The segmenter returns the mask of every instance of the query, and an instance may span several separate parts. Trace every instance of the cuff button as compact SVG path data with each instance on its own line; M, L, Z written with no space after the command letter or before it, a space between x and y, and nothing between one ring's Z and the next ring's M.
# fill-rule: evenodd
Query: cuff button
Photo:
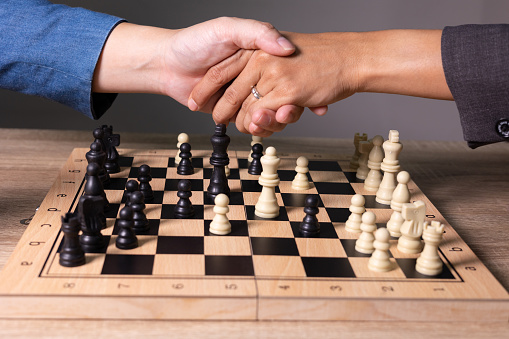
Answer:
M496 127L497 134L504 138L509 139L509 119L502 119L498 121Z

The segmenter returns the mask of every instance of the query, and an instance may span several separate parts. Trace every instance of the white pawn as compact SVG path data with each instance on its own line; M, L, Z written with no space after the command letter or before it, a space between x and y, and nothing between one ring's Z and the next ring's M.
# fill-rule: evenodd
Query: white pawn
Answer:
M396 237L400 237L401 235L400 229L404 221L404 220L401 214L402 209L402 205L410 202L410 192L408 188L408 182L410 181L410 177L409 173L405 171L401 171L397 176L398 185L397 186L393 193L391 203L391 208L393 212L387 224L387 228L391 236Z
M228 206L229 202L229 197L225 194L222 193L217 195L214 201L215 205L213 209L215 215L209 226L209 232L213 234L220 235L225 235L231 233L231 225L226 215L230 211Z
M426 225L422 236L425 244L422 252L416 263L416 271L424 275L431 276L439 275L442 272L443 264L438 254L438 247L443 237L444 229L444 225L437 221L432 221L430 225Z
M362 231L361 236L356 240L355 250L360 253L369 254L373 253L374 249L373 243L375 239L374 234L377 228L376 223L376 215L370 211L366 211L362 216L362 222L360 227Z
M369 191L377 191L379 187L382 180L381 168L381 164L383 160L384 156L383 150L381 146L384 141L383 136L378 135L373 138L373 147L369 154L368 163L368 167L370 170L365 180L364 184L364 188Z
M253 134L251 144L251 149L250 153L248 157L248 161L249 163L252 162L253 158L252 157L252 146L254 146L256 144L262 144L263 138L258 136L254 136Z
M296 164L295 170L297 173L293 181L292 182L292 188L296 190L307 190L310 188L310 184L307 177L306 173L310 172L309 171L308 166L309 162L307 158L303 156L302 156L297 159Z
M380 228L374 233L375 239L373 245L375 250L370 258L368 262L368 267L371 271L380 272L387 272L393 270L393 265L390 259L389 251L390 245L389 241L390 237L388 230L385 228Z
M383 148L385 156L381 165L381 170L384 172L383 177L376 194L376 201L381 204L390 205L391 203L393 191L396 187L396 174L400 171L400 167L398 158L403 146L399 141L399 132L396 130L390 130L388 140L383 143Z
M277 170L281 160L276 155L276 150L273 146L266 148L266 154L260 158L263 170L259 178L259 183L262 187L262 190L258 200L255 206L255 215L264 218L271 219L279 216L279 207L275 192L275 187L279 185L280 180L278 176Z
M402 205L402 215L405 220L400 228L401 236L398 241L397 249L401 252L411 254L418 254L422 249L421 237L425 224L424 220L425 218L425 206L424 202L419 200L414 203L407 203Z
M182 143L189 143L189 138L188 134L184 133L180 133L178 136L177 150L177 154L175 158L175 165L177 166L180 162L181 158L180 157L180 147Z
M356 178L357 178L361 180L367 179L366 178L369 172L368 164L368 160L369 154L373 147L373 144L371 140L367 140L369 141L360 141L359 144L359 152L360 154L358 163L359 165L356 172Z
M366 211L364 206L365 202L364 196L360 194L355 194L351 200L351 204L349 208L351 213L347 221L346 220L345 228L348 232L357 233L361 232L360 226L362 221L362 214Z

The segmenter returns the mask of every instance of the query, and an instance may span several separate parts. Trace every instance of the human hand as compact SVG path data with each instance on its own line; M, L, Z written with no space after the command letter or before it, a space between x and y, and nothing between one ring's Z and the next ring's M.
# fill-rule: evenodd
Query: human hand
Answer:
M218 99L221 93L215 94L221 87L216 89L215 84L219 83L226 84L238 75L247 63L254 50L261 49L270 54L284 56L294 53L295 47L275 29L272 25L254 20L222 17L179 30L173 30L127 23L121 23L113 30L104 47L94 73L93 92L144 93L163 94L171 97L194 110L198 108L190 98L190 93L197 83L206 75L208 85L213 84L215 89L209 98L211 103ZM206 102L199 108L204 111L212 112L213 105Z
M254 50L261 49L270 54L282 56L292 54L296 48L270 24L253 20L223 17L202 23L180 30L169 39L165 47L164 60L164 67L167 74L167 80L165 86L166 94L186 105L192 110L197 110L197 106L190 97L191 91L200 80L206 75L207 81L213 84L230 82L240 73L247 63ZM211 112L214 95L209 105L202 105L201 110Z
M332 33L312 34L284 33L299 48L292 56L283 57L272 56L260 51L254 52L246 67L225 92L214 107L213 118L217 123L225 123L234 117L239 131L259 135L281 130L286 124L297 121L302 113L302 108L297 109L296 106L313 108L316 114L323 115L327 109L327 105L350 96L358 90L358 73L356 61L351 57L352 33ZM191 98L199 93L204 103L213 91L207 92L201 87L206 81L206 76L193 91ZM251 93L251 89L254 84L262 97L259 101ZM210 88L206 83L203 87Z

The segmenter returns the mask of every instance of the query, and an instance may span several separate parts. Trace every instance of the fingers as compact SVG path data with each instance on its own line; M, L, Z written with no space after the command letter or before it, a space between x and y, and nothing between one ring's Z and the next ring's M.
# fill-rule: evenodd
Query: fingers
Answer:
M219 63L209 69L205 75L192 90L188 100L188 108L193 111L202 110L211 99L223 86L227 84L240 74L248 62L253 52L254 51L239 50L233 55Z
M326 114L328 110L328 106L326 105L324 106L312 107L308 108L314 113L319 116L322 116Z
M282 124L288 124L297 122L300 118L303 112L304 112L304 108L302 107L297 106L293 105L284 105L278 109L275 117L278 122Z
M256 84L260 78L260 72L249 68L249 64L246 69L239 75L225 91L223 95L216 104L213 111L213 118L216 123L225 123L231 119L241 108L242 104L247 107L251 99L255 100L251 93L252 86ZM246 133L247 133L247 127L242 126L240 131ZM241 119L247 110L242 110L243 113ZM264 92L259 92L263 95ZM237 116L237 121L240 119Z
M223 30L229 39L237 46L244 49L261 49L272 55L285 56L292 54L295 50L295 46L291 42L281 35L282 34L269 23L247 19L231 18L220 18L218 20L220 24L227 28L227 30Z

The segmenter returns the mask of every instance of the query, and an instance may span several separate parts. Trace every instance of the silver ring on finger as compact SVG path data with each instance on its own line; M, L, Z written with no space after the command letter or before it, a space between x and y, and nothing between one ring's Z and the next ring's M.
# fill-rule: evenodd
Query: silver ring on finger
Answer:
M251 91L251 92L255 98L259 100L259 99L263 98L262 97L258 91L257 92L256 86L252 86Z

